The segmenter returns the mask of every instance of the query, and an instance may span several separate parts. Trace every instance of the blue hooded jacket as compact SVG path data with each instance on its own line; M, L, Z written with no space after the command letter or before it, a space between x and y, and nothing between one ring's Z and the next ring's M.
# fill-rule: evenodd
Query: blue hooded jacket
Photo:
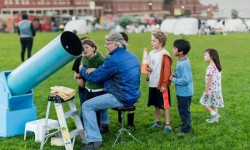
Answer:
M80 71L81 76L88 80L92 82L99 83L104 83L104 88L105 92L112 94L116 97L116 99L120 101L123 105L128 106L133 106L136 102L140 96L140 65L139 61L136 57L135 55L123 48L118 47L120 48L117 48L111 52L109 57L107 57L103 64L104 65L99 66L96 70L92 72L88 75L84 72L89 68L83 67Z

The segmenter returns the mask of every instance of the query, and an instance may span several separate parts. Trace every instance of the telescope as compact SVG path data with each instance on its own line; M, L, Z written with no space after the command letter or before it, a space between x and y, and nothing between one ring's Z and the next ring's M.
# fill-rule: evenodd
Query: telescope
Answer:
M14 70L12 71L4 71L0 72L0 133L0 137L8 137L21 134L24 134L24 130L26 122L32 121L37 119L37 111L36 107L34 103L34 95L33 88L53 74L71 61L82 53L83 48L80 39L77 37L76 32L65 31L59 35L26 61Z

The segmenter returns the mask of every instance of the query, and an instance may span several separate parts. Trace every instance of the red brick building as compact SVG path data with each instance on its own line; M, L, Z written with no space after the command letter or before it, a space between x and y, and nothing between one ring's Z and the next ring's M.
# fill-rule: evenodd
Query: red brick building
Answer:
M96 6L95 6L93 1L87 0L1 0L0 3L0 14L20 14L24 12L33 15L50 16L66 14L71 15L91 15L98 16L102 15L102 7Z
M169 11L172 16L177 16L182 15L191 16L208 18L212 18L213 17L213 13L215 13L219 11L219 9L218 5L206 5L206 6L201 4L199 0L165 0L164 7L164 9Z
M29 14L40 15L44 15L49 16L66 14L73 15L90 15L99 16L107 14L115 15L124 14L136 15L153 14L157 15L158 14L165 14L169 12L163 10L164 0L0 0L0 14L19 14L25 12Z
M169 14L169 12L164 10L164 0L95 0L97 6L99 6L103 7L103 13L106 14L113 14L117 15L121 14L130 15L146 15L144 14L152 15L150 14L156 15L160 15Z
M51 16L67 14L68 15L73 15L77 16L90 15L98 17L102 15L110 14L113 15L125 14L128 15L143 15L147 14L150 15L152 14L156 16L161 15L170 15L174 16L183 15L197 15L203 14L203 16L212 17L213 13L218 11L218 5L214 6L210 5L208 6L204 6L200 4L199 0L0 0L0 14L20 14L25 12L31 15Z

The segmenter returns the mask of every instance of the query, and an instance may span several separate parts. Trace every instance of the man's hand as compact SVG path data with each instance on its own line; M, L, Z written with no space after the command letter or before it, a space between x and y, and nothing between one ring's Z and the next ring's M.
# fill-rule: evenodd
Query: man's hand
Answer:
M79 73L80 71L83 67L83 66L82 62L79 66Z

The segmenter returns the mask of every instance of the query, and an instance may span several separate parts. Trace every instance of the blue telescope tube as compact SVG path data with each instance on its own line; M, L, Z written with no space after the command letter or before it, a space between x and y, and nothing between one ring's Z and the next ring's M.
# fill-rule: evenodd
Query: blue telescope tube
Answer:
M83 48L80 39L74 33L69 31L65 31L54 39L21 65L9 74L7 78L7 83L12 95L26 94L29 91L34 87L64 66L82 53Z

